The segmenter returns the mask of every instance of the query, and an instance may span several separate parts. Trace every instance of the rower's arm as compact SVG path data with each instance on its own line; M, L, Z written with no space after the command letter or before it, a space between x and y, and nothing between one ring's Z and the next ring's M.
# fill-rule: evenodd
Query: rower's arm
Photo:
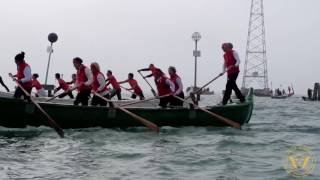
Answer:
M85 68L85 73L88 80L84 83L84 85L89 86L93 83L93 76L92 72L89 68Z
M25 77L21 79L22 84L23 83L27 82L31 80L31 75L32 77L31 73L31 69L28 65L24 70L23 72L24 76Z
M235 65L233 66L239 67L240 63L240 59L238 53L235 51L233 51L233 55L236 61Z
M179 87L175 93L176 95L180 94L183 90L183 86L182 83L181 78L177 78L177 80L176 81Z
M118 84L122 84L128 82L128 80L126 80L118 82Z
M97 80L99 84L99 86L97 90L99 92L101 92L104 88L106 86L106 82L104 76L100 74L97 76Z
M170 80L168 78L165 82L170 88L171 92L175 92L175 86L173 82Z

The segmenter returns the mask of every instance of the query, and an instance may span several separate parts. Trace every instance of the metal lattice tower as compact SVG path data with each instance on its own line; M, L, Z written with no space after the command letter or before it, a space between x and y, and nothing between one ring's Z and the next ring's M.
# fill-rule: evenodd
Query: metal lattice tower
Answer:
M256 89L268 89L268 79L267 62L266 51L265 32L264 17L263 4L263 0L251 0L251 7L249 25L247 43L246 51L245 66L243 78L242 88L246 88L253 87Z

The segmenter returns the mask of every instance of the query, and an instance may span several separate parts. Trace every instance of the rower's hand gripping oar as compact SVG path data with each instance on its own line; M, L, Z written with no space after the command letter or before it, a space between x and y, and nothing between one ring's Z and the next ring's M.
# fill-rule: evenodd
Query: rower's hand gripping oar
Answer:
M159 127L155 124L146 119L135 114L120 106L115 105L115 107L119 109L132 117L136 120L144 125L150 129L158 133L159 133ZM105 101L108 102L112 102L106 98L95 92L93 94Z
M199 94L203 89L204 88L210 84L221 76L223 76L223 74L221 73L213 79L211 80L199 89L196 91L189 93L192 94ZM186 100L190 98L190 96L189 96L185 98Z
M15 81L19 88L28 96L29 96L32 103L47 117L48 121L48 122L53 129L54 127L54 129L62 139L64 136L64 132L63 130L50 115L45 112L37 102L35 102L33 98L23 87L12 75L13 74L8 75L11 77L13 81Z
M138 72L149 86L151 89L152 94L156 97L157 96L156 92L148 81L142 74L139 70Z
M195 104L196 103L189 102L186 100L175 95L172 96L177 99L193 105L195 107L196 107L201 110L209 114L214 117L220 121L233 127L239 129L241 129L241 125L237 122L231 120L221 116L222 115L219 115L208 110L204 108L202 108Z

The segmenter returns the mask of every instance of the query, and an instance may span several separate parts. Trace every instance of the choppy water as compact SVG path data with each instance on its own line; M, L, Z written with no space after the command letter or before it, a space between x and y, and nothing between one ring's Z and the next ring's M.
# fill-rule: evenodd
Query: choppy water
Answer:
M7 179L148 179L216 179L220 180L281 179L292 179L283 168L283 158L288 148L298 144L303 144L311 148L316 156L320 157L320 109L320 102L303 102L298 97L285 100L274 100L267 98L256 98L256 104L250 124L244 126L242 130L226 128L205 127L201 128L190 127L182 128L172 128L168 127L162 128L160 136L143 128L126 130L93 128L82 130L66 130L66 139L60 139L52 130L45 128L12 129L0 128L0 179ZM317 168L312 175L304 178L312 180L319 179L319 162Z

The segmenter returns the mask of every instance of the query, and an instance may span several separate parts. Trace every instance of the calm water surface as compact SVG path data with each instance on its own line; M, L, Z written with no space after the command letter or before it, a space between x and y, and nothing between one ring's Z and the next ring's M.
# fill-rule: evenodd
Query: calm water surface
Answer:
M67 138L61 139L51 130L46 128L9 129L0 127L0 179L116 179L214 179L222 180L279 179L292 179L283 168L283 159L288 148L295 145L303 144L311 148L314 154L319 158L320 154L320 102L304 102L294 97L286 100L274 100L267 98L256 98L254 113L249 124L244 126L242 130L225 127L225 128L206 127L200 128L192 127L178 128L164 127L158 135L144 128L135 128L126 130L94 128L81 130L66 130ZM304 178L310 180L320 179L319 162L317 168L312 175ZM204 103L211 104L211 100L205 98Z

